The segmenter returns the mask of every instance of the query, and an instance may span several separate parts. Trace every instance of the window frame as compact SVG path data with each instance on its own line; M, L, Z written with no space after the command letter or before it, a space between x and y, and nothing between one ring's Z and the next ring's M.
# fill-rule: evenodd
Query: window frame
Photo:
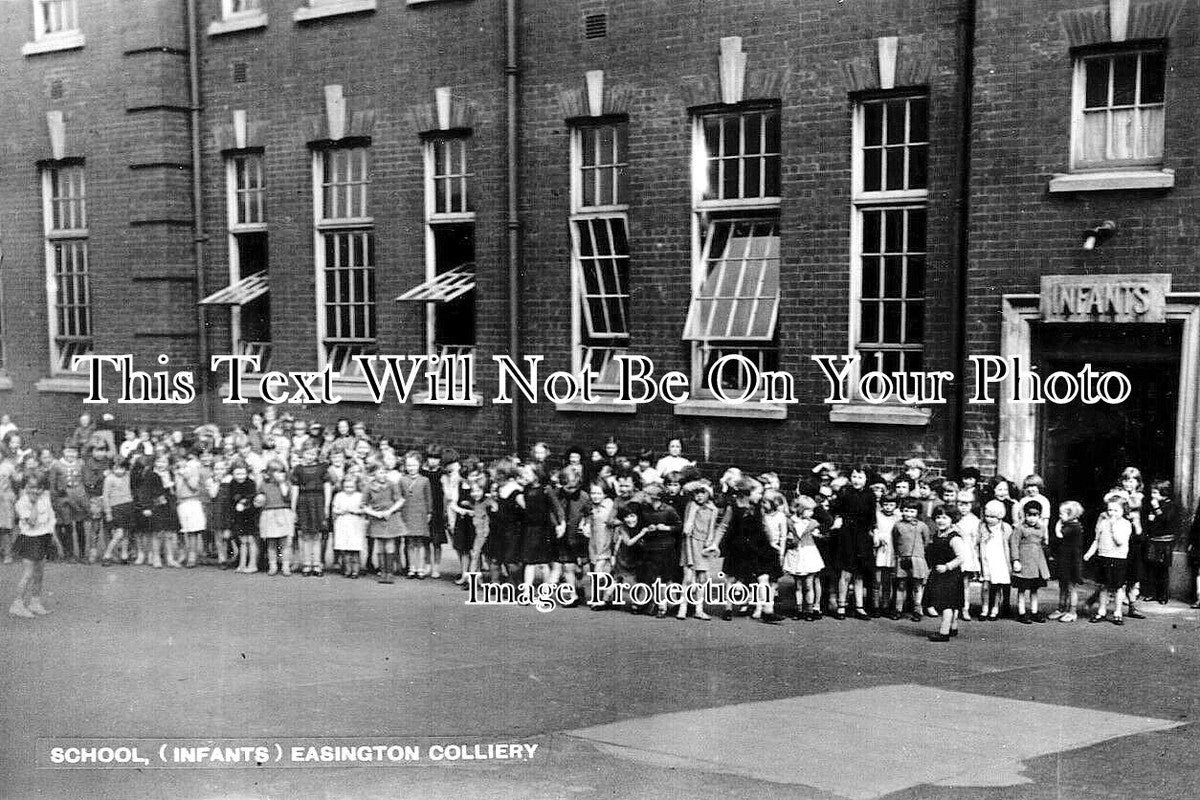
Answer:
M40 171L43 202L44 255L50 372L52 376L73 376L77 375L64 360L68 349L64 344L76 341L83 349L70 348L70 356L94 352L93 292L91 286L89 236L87 212L87 182L84 162L80 160L59 160L44 164ZM85 333L76 335L60 334L61 316L59 308L59 282L57 250L63 243L73 243L72 247L81 247L83 267L81 284L85 302L74 304L82 307ZM67 170L78 173L78 194L55 194L56 178ZM62 203L78 204L78 212L71 211L71 221L83 223L73 227L58 226L57 220L61 218L59 208Z
M422 139L424 203L425 221L424 227L425 245L425 281L434 281L438 275L437 229L441 226L457 226L470 225L474 234L476 218L472 199L475 186L473 166L473 133L465 128L435 132ZM437 318L440 303L434 302L425 303L425 352L432 356L473 354L478 346L478 289L473 289L468 294L473 300L476 322L476 341L469 346L439 342L436 340ZM462 186L463 210L444 211L437 208L437 183L441 180L459 180ZM460 145L464 172L447 172L440 175L437 171L437 148L451 142ZM470 387L473 396L475 387Z
M77 36L82 33L79 21L79 15L78 0L33 0L34 18L34 41L40 43ZM43 10L52 3L58 4L63 8L70 9L73 24L53 30L49 30Z
M758 218L775 221L779 234L782 265L783 115L781 104L760 102L694 109L691 114L692 152L691 275L688 311L701 294L708 275L708 254L712 235L719 221ZM779 195L731 198L705 198L709 180L709 155L704 125L706 118L774 111L778 122L779 154L760 153L759 158L774 154L777 158ZM717 397L705 383L709 356L714 351L753 352L759 355L746 357L758 363L766 352L771 362L777 364L781 355L778 324L776 320L770 342L742 340L684 340L689 347L690 373L694 396L701 401ZM759 177L765 187L766 175L764 171ZM779 291L782 296L782 280Z
M920 353L921 369L928 370L925 360L928 326L928 268L930 184L929 155L932 140L929 114L931 105L929 91L922 87L911 87L886 93L866 95L855 98L852 113L851 187L850 217L848 354L860 357L851 371L852 386L858 386L858 379L863 373L866 358L861 336L862 327L864 231L864 216L867 212L917 208L925 209L926 227L926 242L925 246L926 272L921 303L925 309L920 347L902 343L873 348L873 352L896 350ZM926 138L921 144L926 148L925 189L865 190L864 152L866 136L866 106L873 103L889 103L901 101L925 100ZM906 135L903 143L908 147L915 143L909 139L911 127L911 104L905 114ZM911 298L903 298L901 302L909 302Z
M226 152L225 157L227 249L228 256L229 286L233 285L247 276L242 275L240 235L260 233L269 237L266 213L266 188L265 151L256 148ZM230 342L238 355L258 355L262 357L260 374L269 371L272 348L272 341L262 342L243 342L241 336L242 318L242 305L230 306ZM258 188L249 190L242 189L238 181L237 161L253 157L258 163ZM241 198L242 192L257 191L260 221L254 222L243 222L238 219L242 205Z
M1069 169L1071 173L1088 173L1134 171L1160 168L1165 164L1166 150L1166 88L1169 71L1167 65L1168 50L1164 42L1158 41L1123 42L1120 47L1108 47L1101 49L1085 49L1072 53L1072 91L1069 151ZM1157 103L1147 104L1135 102L1132 106L1136 112L1148 107L1162 108L1163 122L1161 128L1162 138L1159 144L1160 153L1157 158L1105 159L1101 161L1086 161L1081 158L1081 152L1086 102L1086 84L1087 62L1103 60L1108 64L1108 90L1109 104L1105 106L1105 113L1110 116L1114 107L1111 103L1113 88L1113 61L1120 56L1138 55L1137 76L1135 80L1135 94L1140 100L1143 56L1147 53L1162 55L1163 63L1163 100ZM1110 125L1105 136L1106 154L1111 148L1113 140Z
M593 365L598 357L602 366L612 364L612 357L629 352L632 340L631 321L631 248L629 244L629 119L623 116L610 116L574 121L569 125L569 156L570 206L568 225L571 244L570 266L571 322L571 370L576 374ZM618 223L624 227L626 245L625 268L627 296L625 322L626 336L593 336L587 332L584 304L585 279L579 227L583 224L590 225L602 221L611 224ZM584 179L586 169L583 156L585 135L605 127L613 127L613 162L601 168L613 170L613 191L615 198L624 202L585 205ZM617 382L598 378L594 386L598 393L615 395L618 388ZM619 181L619 170L625 170L625 181ZM619 160L622 149L625 155L624 161ZM605 369L600 375L609 374Z
M374 227L374 218L368 214L344 217L325 217L325 156L335 151L363 151L365 180L357 183L350 181L340 184L335 181L329 184L348 186L362 184L364 193L361 210L369 213L374 162L370 141L362 140L341 141L331 146L312 148L312 181L314 222L313 233L316 298L317 365L320 370L328 365L334 352L343 347L359 348L361 354L373 354L378 350L378 301L377 268L378 258ZM370 264L359 268L369 269L373 296L366 302L368 318L374 330L374 335L369 337L331 337L327 335L327 295L325 242L329 235L366 233L371 255ZM355 371L343 372L335 369L336 380L355 383L365 381L364 375Z

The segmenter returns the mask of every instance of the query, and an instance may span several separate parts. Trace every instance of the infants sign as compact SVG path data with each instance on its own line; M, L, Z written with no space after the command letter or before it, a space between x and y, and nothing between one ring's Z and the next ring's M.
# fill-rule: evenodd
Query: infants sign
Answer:
M1041 280L1041 317L1045 322L1136 322L1151 323L1164 322L1166 318L1166 295L1170 290L1171 275L1167 274L1134 275L1043 276Z

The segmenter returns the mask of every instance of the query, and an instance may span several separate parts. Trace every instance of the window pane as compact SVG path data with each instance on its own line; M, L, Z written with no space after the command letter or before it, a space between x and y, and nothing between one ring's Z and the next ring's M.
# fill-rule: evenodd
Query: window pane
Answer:
M882 212L878 210L867 210L862 213L863 225L863 244L862 249L864 253L880 253L882 216Z
M909 172L907 189L926 189L928 184L928 168L927 164L928 154L928 148L924 145L912 146L909 152Z
M902 304L898 302L890 301L883 302L883 340L889 342L897 342L901 341L901 314Z
M879 339L879 304L875 301L864 301L862 308L861 341L868 343L877 342Z
M874 146L882 144L883 132L883 106L879 103L869 103L864 106L863 114L864 126L864 145L869 146Z
M907 220L908 226L906 251L910 253L926 251L926 210L922 208L914 208L907 211Z
M924 331L924 307L923 302L911 302L906 305L906 311L907 309L904 342L907 343L917 343L923 341Z
M869 149L864 151L864 168L863 191L879 191L882 187L882 159L883 153L881 149Z
M886 103L886 119L885 144L892 144L902 143L906 141L906 119L907 101L896 101Z
M907 284L905 289L907 298L923 298L925 285L925 258L921 256L909 256L907 263Z
M1085 76L1085 107L1092 108L1102 108L1108 106L1109 67L1110 63L1108 59L1089 59L1084 62Z
M878 298L880 289L880 279L881 259L875 256L863 256L862 261L862 288L861 293L863 298Z
M1113 99L1111 103L1115 106L1130 105L1134 103L1136 94L1137 54L1117 56L1113 58Z
M915 143L929 142L928 129L928 100L922 97L909 100L909 123L910 129L908 141Z
M1162 52L1148 52L1142 54L1142 69L1140 102L1144 104L1162 103L1164 95L1165 69L1164 56Z
M901 299L902 295L902 288L904 256L888 256L883 259L884 281L883 296L887 298Z
M903 252L904 231L903 220L905 211L901 210L889 210L884 213L884 252L891 253Z
M906 188L904 167L905 157L905 149L901 147L886 148L886 190L898 190Z

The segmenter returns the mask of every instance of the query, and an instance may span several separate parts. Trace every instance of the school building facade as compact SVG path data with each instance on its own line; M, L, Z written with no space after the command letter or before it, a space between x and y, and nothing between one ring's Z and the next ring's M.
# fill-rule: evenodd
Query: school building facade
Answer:
M845 3L737 2L699 5L621 0L136 0L33 0L0 9L0 92L20 113L0 119L6 150L0 174L5 409L50 431L68 431L85 387L66 367L72 354L130 352L141 369L200 369L212 354L256 355L263 370L338 370L342 406L303 408L304 416L360 418L405 442L441 441L491 456L540 440L595 446L611 433L630 451L682 438L687 454L709 464L772 468L793 476L821 459L891 468L912 454L949 473L965 463L1014 475L1045 469L1054 491L1091 491L1080 472L1128 462L1179 480L1189 501L1196 453L1196 190L1197 8L1184 0L973 0L855 0ZM680 404L494 403L497 354L544 356L541 371L593 369L609 389L619 354L640 354L690 377L693 397ZM1137 392L1122 406L970 404L969 355L1017 356L1046 370L1093 363L1127 370ZM367 403L353 359L358 354L475 354L475 383L465 400ZM954 371L946 403L917 407L891 403L826 404L827 380L811 355L858 356L852 374L900 370ZM243 420L247 408L215 402L230 390L215 378L194 404L120 407L118 416L168 422ZM751 366L794 376L796 403L723 404L715 396L745 391Z

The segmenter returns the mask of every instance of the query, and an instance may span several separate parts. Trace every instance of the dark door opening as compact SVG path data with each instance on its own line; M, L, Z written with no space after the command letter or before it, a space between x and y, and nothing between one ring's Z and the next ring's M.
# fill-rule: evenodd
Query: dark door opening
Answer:
M1039 460L1049 497L1056 503L1073 498L1085 506L1085 523L1090 531L1105 492L1117 484L1122 470L1129 466L1139 467L1145 480L1174 479L1174 455L1182 327L1176 324L1035 324L1033 335L1033 361L1044 374L1057 369L1075 373L1089 362L1096 371L1118 370L1126 374L1133 388L1128 399L1119 405L1073 403L1062 405L1046 403L1039 413Z

